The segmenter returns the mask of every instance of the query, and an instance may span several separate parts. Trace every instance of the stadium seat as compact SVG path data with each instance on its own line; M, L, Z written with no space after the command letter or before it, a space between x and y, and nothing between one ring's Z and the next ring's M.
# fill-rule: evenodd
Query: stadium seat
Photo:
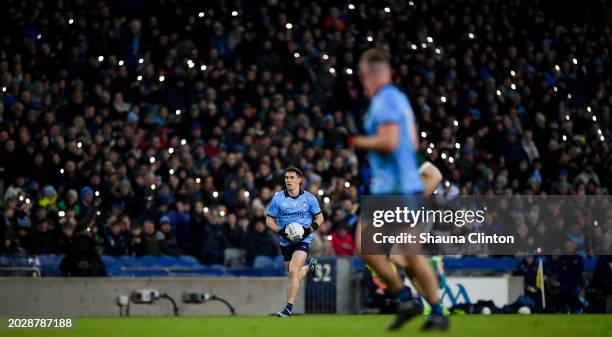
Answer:
M230 267L242 267L246 266L246 251L243 249L233 248L229 248L224 251L224 265Z

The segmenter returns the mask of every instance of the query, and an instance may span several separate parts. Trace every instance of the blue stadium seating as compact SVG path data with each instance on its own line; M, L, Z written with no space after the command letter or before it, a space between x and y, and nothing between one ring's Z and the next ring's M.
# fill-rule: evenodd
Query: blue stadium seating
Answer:
M287 275L282 265L269 264L270 261L259 263L254 267L225 267L221 265L203 265L196 258L189 256L181 256L177 257L165 256L159 257L147 256L138 258L127 256L115 257L102 255L101 259L106 269L108 276L127 276L136 277L159 276L282 276ZM469 257L444 257L444 268L448 271L461 271L514 272L520 264L520 260L512 257L489 257L485 258ZM61 276L59 267L64 255L39 255L37 256L0 256L0 266L21 266L28 267L35 266L40 268L42 276ZM590 257L584 260L585 272L591 272L595 269L596 258ZM362 271L365 267L363 261L356 257L353 260L353 268L357 271Z

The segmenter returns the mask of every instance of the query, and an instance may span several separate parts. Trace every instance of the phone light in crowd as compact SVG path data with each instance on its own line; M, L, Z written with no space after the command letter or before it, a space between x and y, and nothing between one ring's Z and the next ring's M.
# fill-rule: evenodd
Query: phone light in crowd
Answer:
M458 127L459 124L457 120L454 120L453 123L454 126L457 127Z
M64 174L64 170L62 167L60 170L60 174Z
M498 89L497 91L496 89L496 94L499 96L503 95L502 94L502 92Z
M82 142L78 142L77 144L77 148L80 148L78 149L82 148L83 145Z
M138 75L137 77L137 81L141 81L143 77L141 76L143 75Z
M450 187L450 182L448 181L445 182L445 187L448 188Z
M178 117L181 113L181 110L180 109L176 109L175 113Z
M332 241L333 238L332 235L328 235L327 238L328 241Z
M218 191L213 191L213 198L218 198L219 194Z
M565 117L566 121L568 121L570 120L570 116L568 115L566 115L566 119Z
M511 85L511 89L514 90L516 90L516 86L513 82Z
M139 64L143 64L144 63L144 59L143 58L139 58L138 62Z
M98 197L100 196L100 193L97 189L94 194L97 198Z
M449 163L453 164L452 163L454 162L454 158L453 157L449 157L448 159Z
M19 196L19 201L23 201L24 200L24 196L22 195Z
M200 69L201 71L205 71L207 68L207 66L205 65L201 65Z
M433 149L435 146L435 144L434 143L430 143L429 146L429 148Z
M38 33L37 38L39 41L42 37L42 35L40 34L39 35Z
M194 67L195 65L193 61L192 60L188 60L187 63L187 64L190 69Z
M471 39L474 39L475 37L476 36L472 33L468 33L468 37Z
M119 66L123 66L124 65L124 61L123 60L119 60L118 63Z
M103 62L104 60L104 56L100 55L99 57L98 55L98 60L99 62Z
M169 169L169 173L170 175L174 175L175 172L174 169Z
M168 151L171 155L172 154L174 153L174 148L169 148Z
M596 122L597 120L597 118L594 114L592 117L593 122Z
M516 72L513 70L511 70L510 74L512 75L510 76L514 76L512 77L516 76Z
M601 135L600 138L601 141L603 142L605 139L603 135Z
M427 136L426 132L424 131L422 131L420 135L421 135L422 138L426 138Z
M199 12L198 15L199 18L203 18L205 15L205 13L203 12Z
M373 41L373 37L371 36L367 36L366 39L368 42L372 42Z
M199 184L201 183L201 178L199 177L198 176L195 180L196 183Z
M219 213L220 216L223 217L225 216L225 211L221 210Z
M348 7L350 10L354 10L355 8L354 4L350 3L349 2Z
M159 82L164 82L165 78L166 77L162 75L160 76L159 77Z
M442 160L443 159L446 159L447 157L446 153L443 152L441 155Z
M151 164L154 164L156 160L155 157L150 157L150 159L149 160Z
M61 210L58 212L58 216L60 217L64 217L65 216L65 212Z
M250 196L250 192L248 191L244 191L243 195L246 199L247 198Z
M345 71L347 75L351 75L353 74L353 70L351 68L347 68Z
M446 97L445 96L441 96L440 99L442 103L446 103L447 101Z
M323 196L324 192L322 189L319 189L317 193L319 196Z
M326 204L330 202L330 198L329 197L325 197L323 201L325 202L323 203L327 203Z
M555 65L555 70L558 72L561 70L559 65Z
M598 129L597 132L600 136L602 133L601 129Z
M156 185L155 184L151 184L150 188L152 189L150 190L155 190L156 189Z
M426 38L426 39L428 43L433 43L433 38L429 36Z
M350 182L346 181L344 184L345 188L349 188L351 186Z
M432 148L427 148L426 152L429 154L432 154L433 151Z
M415 44L412 44L411 46L412 50L417 50L418 48L419 47Z
M553 90L555 93L558 92L558 88L555 86L554 85Z
M239 12L237 11L232 11L231 15L234 17L238 16Z
M25 204L30 204L31 202L30 198L26 198L25 202L27 203Z
M462 148L461 147L460 143L458 142L455 143L455 148L458 149Z
M568 136L564 135L562 137L563 142L567 141L567 137Z
M384 10L386 13L390 13L391 11L391 9L389 7L385 7Z
M572 61L573 64L576 65L578 64L578 62L576 58L573 58Z
M422 43L421 47L424 49L428 48L427 47L427 44L426 43Z
M568 93L567 98L570 99L572 98L571 94Z
M593 111L592 110L590 106L587 106L586 110L589 112Z
M328 60L329 59L329 55L327 54L323 54L322 57L324 60Z
M100 216L101 215L101 211L98 210L96 213L97 216Z
M413 1L409 1L409 6L415 6L415 3Z
M441 50L438 48L436 48L435 51L436 54L441 54Z
M5 86L3 87L2 88L2 92L6 92L7 88Z
M331 74L335 74L336 70L332 67L330 69L329 67L329 71Z
M286 23L285 27L287 30L291 30L293 27L294 26L290 23Z
M70 18L68 21L68 24L71 25L74 23L74 19Z
M182 146L186 145L186 139L182 139L181 141L181 145L184 145Z
M209 208L208 207L204 207L203 210L204 213L208 213L209 212Z
M296 57L296 59L300 57L300 54L297 52L296 51L293 55L295 59Z

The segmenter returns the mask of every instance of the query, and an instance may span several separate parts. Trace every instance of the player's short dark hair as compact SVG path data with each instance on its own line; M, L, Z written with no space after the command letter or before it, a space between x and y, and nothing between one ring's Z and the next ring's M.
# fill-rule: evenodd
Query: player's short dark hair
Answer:
M303 177L303 174L301 170L296 167L290 166L285 169L285 174L289 172L293 172L297 174L299 177Z
M390 65L390 58L388 54L385 50L378 48L370 48L363 53L360 58L360 64L368 64L366 65L379 64Z

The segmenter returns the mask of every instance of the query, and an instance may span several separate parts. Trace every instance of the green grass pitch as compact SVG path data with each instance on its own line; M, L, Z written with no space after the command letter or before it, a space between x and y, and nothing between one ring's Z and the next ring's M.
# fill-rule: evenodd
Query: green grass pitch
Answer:
M134 336L139 337L184 337L195 336L228 337L232 336L263 337L287 336L292 337L349 337L382 336L410 336L429 335L433 333L422 333L418 331L424 319L420 318L407 324L402 330L395 332L386 332L385 328L393 316L373 315L364 316L354 315L306 315L282 319L274 317L155 317L77 318L73 329L63 330L14 330L0 329L0 336L39 337L49 336L118 337ZM612 336L612 315L464 315L451 317L451 329L445 333L436 335L453 336L495 336L582 337Z

